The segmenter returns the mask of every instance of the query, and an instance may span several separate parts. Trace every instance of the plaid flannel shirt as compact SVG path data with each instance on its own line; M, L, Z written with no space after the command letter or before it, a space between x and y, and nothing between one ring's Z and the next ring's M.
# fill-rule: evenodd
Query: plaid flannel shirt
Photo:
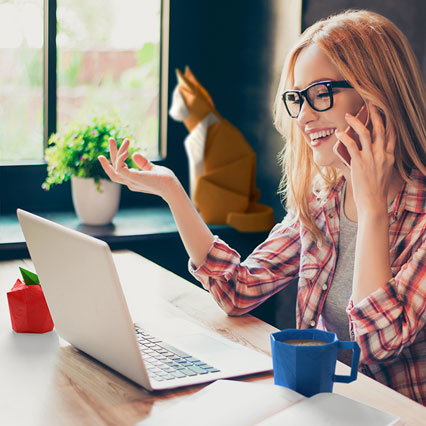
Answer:
M361 349L360 368L363 372L426 406L426 330L424 326L426 319L426 177L417 171L412 171L410 183L405 184L397 196L389 212L389 239L391 263L393 278L355 305L350 299L347 309L353 339L357 341ZM317 244L299 221L292 223L290 214L274 227L265 242L258 246L246 260L242 261L238 253L216 237L203 264L196 268L190 261L189 270L212 295L223 310L230 315L241 315L248 312L282 289L294 279L298 279L298 290L296 312L297 328L321 327L321 314L328 291L332 282L338 255L340 194L343 183L343 177L324 199L313 196L310 209L324 237L322 244Z

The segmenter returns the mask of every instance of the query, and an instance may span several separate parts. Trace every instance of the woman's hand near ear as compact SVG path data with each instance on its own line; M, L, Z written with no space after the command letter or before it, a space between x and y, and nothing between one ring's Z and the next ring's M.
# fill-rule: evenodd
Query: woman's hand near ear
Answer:
M339 132L338 136L346 146L351 156L351 187L357 210L358 227L354 267L353 290L353 298L355 304L382 286L392 278L392 274L389 253L389 231L388 204L397 194L402 184L402 179L394 167L394 152L396 140L395 132L393 127L386 132L385 125L376 106L369 104L373 129L372 133L355 117L347 115L347 122L358 134L362 147L362 151L357 147L355 141L343 132Z
M395 178L394 173L394 154L396 139L395 131L392 126L386 131L384 123L379 111L375 105L369 103L370 118L372 123L373 129L371 133L360 120L353 116L347 113L346 119L348 123L358 134L362 149L358 148L355 141L343 132L338 132L338 137L346 147L351 157L351 178L355 203L357 207L357 213L359 217L365 214L369 215L387 212L388 197L391 181Z

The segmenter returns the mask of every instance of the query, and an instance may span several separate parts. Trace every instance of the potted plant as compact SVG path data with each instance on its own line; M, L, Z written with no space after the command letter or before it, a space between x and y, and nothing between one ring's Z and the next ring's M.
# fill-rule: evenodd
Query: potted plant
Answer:
M111 181L103 170L98 160L99 155L109 156L109 146L108 139L112 137L116 140L119 147L124 139L129 137L128 126L123 124L118 118L104 115L95 115L85 120L78 120L71 123L62 131L51 135L45 157L48 165L47 170L48 175L42 186L45 190L49 190L52 185L59 184L71 180L72 198L76 213L82 223L88 225L104 225L110 223L118 210L121 186ZM126 161L130 168L133 164L130 156Z

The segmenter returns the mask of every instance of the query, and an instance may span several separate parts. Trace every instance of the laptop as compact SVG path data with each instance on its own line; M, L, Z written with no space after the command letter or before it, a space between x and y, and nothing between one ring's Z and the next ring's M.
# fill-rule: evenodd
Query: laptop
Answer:
M155 308L149 311L149 321L136 323L132 320L111 251L107 243L18 208L17 215L26 240L28 249L40 281L58 335L80 350L150 391L180 387L273 370L271 357L239 344L192 322L181 318L155 318ZM135 285L144 285L142 278ZM155 286L155 282L150 282L145 285ZM154 324L164 324L157 329Z

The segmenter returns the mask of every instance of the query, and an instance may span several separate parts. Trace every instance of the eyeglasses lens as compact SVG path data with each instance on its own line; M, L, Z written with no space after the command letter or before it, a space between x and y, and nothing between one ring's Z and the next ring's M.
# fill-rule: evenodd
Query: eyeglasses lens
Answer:
M301 103L301 97L300 93L296 92L286 92L284 96L284 101L291 116L293 117L297 117L300 111Z
M307 96L309 99L311 105L318 111L327 110L331 105L331 97L330 92L326 85L321 84L310 87L307 92Z
M308 88L305 93L305 97L307 98L309 103L315 110L320 111L326 110L330 108L332 101L332 94L328 87L324 84L317 84ZM295 91L290 91L285 93L284 97L284 101L291 116L294 118L298 116L301 108L302 103L302 93Z

